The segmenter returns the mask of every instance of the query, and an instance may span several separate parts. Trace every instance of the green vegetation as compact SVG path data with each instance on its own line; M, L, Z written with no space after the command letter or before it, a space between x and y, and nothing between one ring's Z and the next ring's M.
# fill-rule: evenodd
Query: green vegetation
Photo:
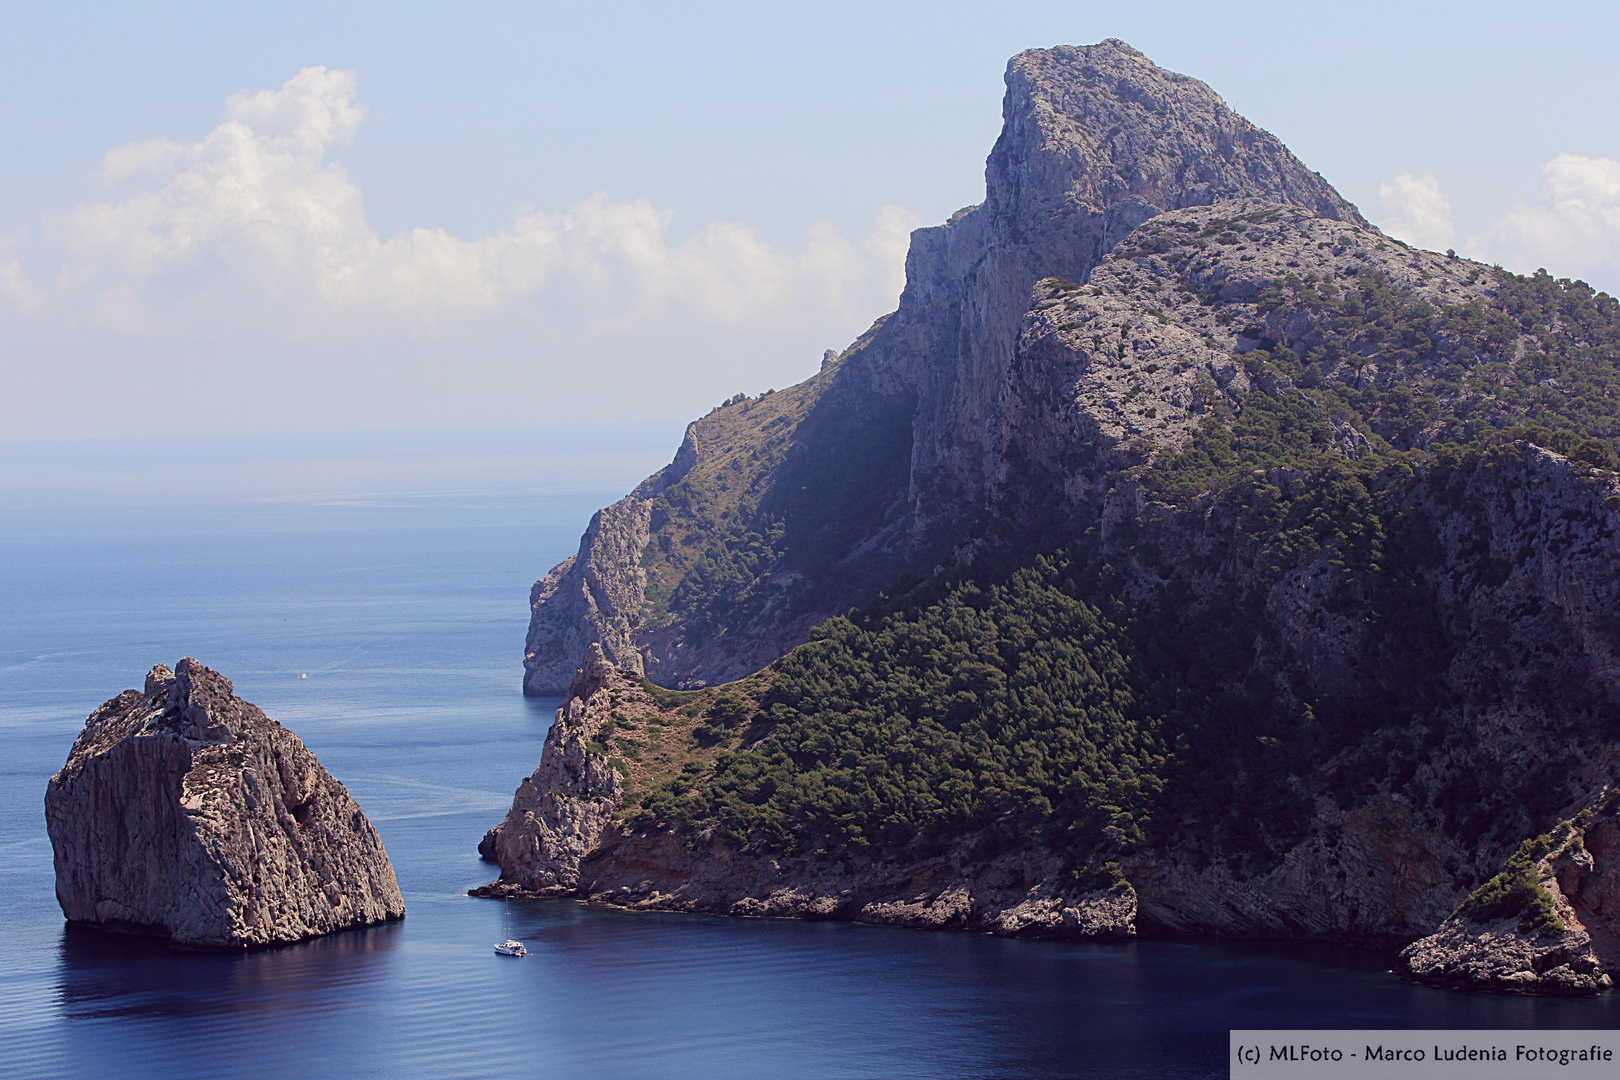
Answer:
M1525 437L1596 467L1620 468L1620 367L1620 303L1580 282L1498 273L1492 302L1439 305L1391 285L1385 274L1367 270L1344 283L1289 275L1264 292L1253 307L1259 317L1302 328L1293 348L1277 345L1245 354L1247 373L1257 385L1292 385L1298 389L1246 395L1238 416L1222 402L1200 426L1188 446L1164 459L1145 479L1150 491L1162 500L1179 501L1260 469L1279 468L1314 470L1341 460L1342 435L1353 429L1361 435L1375 471L1414 447L1485 446Z
M1506 812L1547 821L1559 796L1552 784L1506 794L1467 772L1424 773L1438 753L1461 752L1437 718L1472 693L1441 678L1462 645L1437 608L1431 573L1440 543L1415 494L1461 484L1531 440L1593 469L1620 469L1620 305L1582 283L1496 273L1491 301L1434 305L1368 268L1338 282L1288 274L1249 305L1227 305L1220 316L1289 326L1291 347L1271 340L1240 358L1254 389L1230 405L1219 396L1187 444L1128 472L1164 512L1112 523L1108 546L1082 521L1033 519L990 541L972 566L898 583L865 607L830 621L750 684L687 695L646 687L679 725L680 750L637 774L626 814L689 825L693 834L772 854L919 856L967 846L982 857L1037 842L1066 855L1066 888L1123 888L1119 860L1145 845L1259 874L1306 834L1319 793L1350 807L1423 778L1426 808L1459 843L1501 842ZM719 465L669 488L654 513L683 524L657 532L650 566L678 569L657 592L663 616L684 618L689 639L739 626L763 610L770 577L790 567L869 596L858 567L832 569L904 483L910 401L874 398L866 413L794 404L793 389L737 408L793 408L794 453L786 452L786 421L760 419L744 448L762 472ZM1308 567L1328 581L1318 619L1341 619L1359 644L1338 690L1328 693L1266 651L1278 617L1266 599L1279 580ZM1518 917L1529 930L1558 926L1537 868L1561 838L1528 841L1464 907L1478 917ZM1253 242L1274 211L1211 223L1196 242L1211 248ZM1602 724L1612 711L1561 687L1566 714ZM1208 519L1211 553L1166 550L1175 530L1202 529ZM1157 580L1152 596L1126 589L1126 580ZM1163 255L1170 245L1149 234L1137 246ZM730 493L733 474L763 478ZM1083 293L1067 285L1053 304Z
M772 736L717 761L712 776L701 787L680 779L643 800L649 815L715 826L738 845L776 852L860 849L937 851L958 837L974 833L982 849L1012 846L1035 834L1079 839L1085 858L1123 851L1142 840L1142 818L1161 763L1155 732L1134 707L1122 637L1095 608L1077 599L1069 562L1041 557L988 589L963 581L938 601L913 610L833 619L780 663L750 722L758 734ZM722 694L709 714L738 722L740 701Z
M868 597L888 580L880 559L840 563L883 517L908 481L914 396L881 392L860 381L870 373L851 372L835 390L834 379L844 376L842 363L803 384L754 399L733 399L695 424L690 435L700 447L697 465L653 499L650 541L640 561L647 572L646 626L654 627L680 621L684 641L692 646L741 628L764 611L772 599L771 578L792 573L817 584L811 591L795 593L796 602L812 609L837 610L849 597ZM845 352L848 357L866 346L882 321Z
M1475 890L1458 909L1457 914L1480 923L1518 916L1518 930L1523 933L1560 932L1567 929L1557 914L1552 896L1541 884L1546 861L1572 846L1578 847L1582 842L1568 822L1562 822L1550 833L1523 841L1508 859L1502 871Z

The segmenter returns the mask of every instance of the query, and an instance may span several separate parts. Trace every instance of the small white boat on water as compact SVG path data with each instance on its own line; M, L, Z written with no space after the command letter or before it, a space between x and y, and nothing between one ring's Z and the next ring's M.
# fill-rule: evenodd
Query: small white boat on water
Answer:
M510 898L505 903L503 911L503 932L507 934L507 939L494 944L494 950L497 955L523 957L528 955L528 951L521 942L511 937L510 926Z

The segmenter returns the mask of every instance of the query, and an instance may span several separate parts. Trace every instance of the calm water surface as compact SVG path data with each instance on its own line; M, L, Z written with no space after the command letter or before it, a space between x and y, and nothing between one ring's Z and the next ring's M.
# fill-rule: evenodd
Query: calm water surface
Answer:
M256 1076L823 1077L1223 1077L1229 1027L1614 1027L1620 1020L1615 1001L1555 1002L1449 994L1395 983L1381 958L1350 952L1179 942L1089 946L816 924L619 913L556 900L501 904L463 895L494 874L473 849L535 762L556 701L524 700L518 689L528 584L573 547L590 512L661 462L662 450L614 475L593 471L593 484L345 498L90 499L67 505L0 493L0 685L0 1076ZM194 655L234 679L239 693L294 729L356 796L385 839L409 909L403 924L240 957L185 955L143 940L66 930L55 901L42 791L91 708L181 655ZM507 919L533 955L514 961L491 954Z

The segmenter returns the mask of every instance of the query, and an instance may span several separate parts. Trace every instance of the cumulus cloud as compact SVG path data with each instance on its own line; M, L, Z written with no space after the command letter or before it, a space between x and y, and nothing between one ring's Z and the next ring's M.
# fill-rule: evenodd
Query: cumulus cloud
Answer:
M525 213L494 234L470 240L422 227L383 239L367 223L361 192L332 154L353 137L365 119L353 72L310 66L276 89L232 95L221 123L195 144L157 138L107 152L100 173L117 195L43 219L38 241L62 266L52 283L30 282L16 263L0 266L0 287L19 296L46 294L67 310L81 307L106 328L133 334L186 333L213 324L269 323L295 332L405 324L428 327L502 310L523 310L544 321L619 326L678 307L720 325L747 326L785 319L866 318L892 305L903 284L903 259L913 219L902 207L883 207L869 237L854 243L825 223L812 229L801 252L782 252L743 224L713 224L677 246L667 239L672 214L643 199L617 202L599 194L567 210Z
M1446 250L1455 240L1450 199L1442 190L1440 180L1430 173L1419 176L1403 174L1386 184L1379 184L1379 197L1383 213L1378 224L1385 233L1420 248L1431 250Z
M1620 263L1620 161L1563 153L1543 165L1542 199L1535 205L1521 204L1496 221L1482 238L1471 240L1469 247L1518 271L1546 267L1557 276L1579 276L1601 265Z
M23 271L17 256L0 253L0 305L24 311L36 310L39 305L38 291Z

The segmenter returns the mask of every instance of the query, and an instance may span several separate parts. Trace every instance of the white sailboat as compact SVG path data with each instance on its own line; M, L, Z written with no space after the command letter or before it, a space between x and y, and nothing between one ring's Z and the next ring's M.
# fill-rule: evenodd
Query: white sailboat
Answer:
M507 939L494 944L494 950L497 955L522 957L528 955L528 951L521 942L512 938L510 934L510 899L505 902L503 917L503 931Z

